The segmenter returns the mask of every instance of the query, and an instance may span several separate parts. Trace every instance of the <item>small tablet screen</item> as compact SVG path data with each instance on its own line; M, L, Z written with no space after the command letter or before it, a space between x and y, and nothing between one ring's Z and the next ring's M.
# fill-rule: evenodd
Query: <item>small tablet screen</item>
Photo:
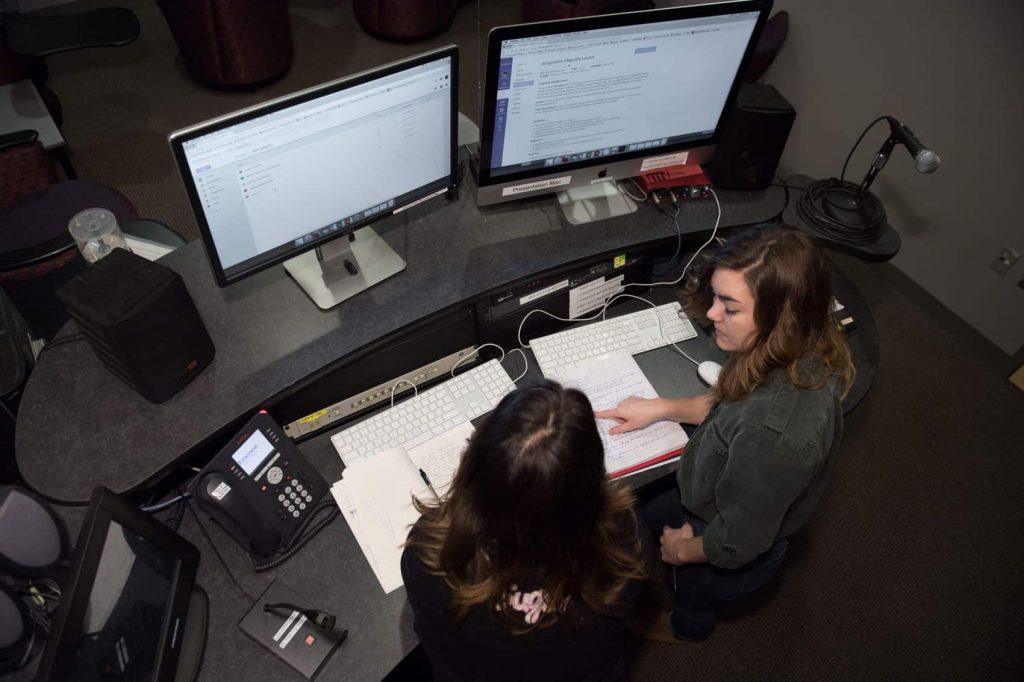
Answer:
M110 521L96 574L102 578L93 584L80 628L75 628L77 642L73 644L73 672L69 679L78 680L110 679L139 680L152 680L168 613L174 580L179 561L174 557L162 554L157 547L115 521Z
M202 641L206 621L201 616L190 626L188 616L199 556L197 549L182 537L109 490L101 487L94 490L77 543L72 567L62 586L62 593L40 664L38 680L101 680L169 682L173 681L188 627L192 641Z

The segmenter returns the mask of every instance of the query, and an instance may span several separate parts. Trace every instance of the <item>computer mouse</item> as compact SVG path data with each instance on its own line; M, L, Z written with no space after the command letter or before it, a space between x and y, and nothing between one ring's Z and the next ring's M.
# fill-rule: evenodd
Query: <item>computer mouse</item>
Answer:
M702 361L697 367L698 374L703 381L710 386L715 385L722 368L722 367L719 363L712 361Z

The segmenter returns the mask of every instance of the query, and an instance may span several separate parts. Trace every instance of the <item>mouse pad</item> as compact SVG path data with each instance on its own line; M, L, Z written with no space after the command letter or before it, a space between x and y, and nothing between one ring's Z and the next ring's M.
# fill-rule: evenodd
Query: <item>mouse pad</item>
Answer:
M238 623L239 628L263 647L281 659L309 680L313 680L328 658L347 635L347 630L326 631L315 625L304 615L296 611L282 610L264 613L263 604L284 602L304 608L314 607L280 580L275 579Z

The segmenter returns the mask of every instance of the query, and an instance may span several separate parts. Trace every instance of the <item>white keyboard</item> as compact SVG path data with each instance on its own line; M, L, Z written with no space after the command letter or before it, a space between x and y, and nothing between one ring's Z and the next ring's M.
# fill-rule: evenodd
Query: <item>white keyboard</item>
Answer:
M696 337L697 333L689 319L685 317L680 303L674 302L594 323L576 326L561 332L531 340L529 344L544 375L548 377L554 376L561 370L574 368L576 364L591 358L610 353L625 352L633 355Z
M333 435L331 440L346 466L390 448L399 447L410 449L463 423L492 410L503 397L515 389L515 384L497 360L491 360L463 372L444 382Z

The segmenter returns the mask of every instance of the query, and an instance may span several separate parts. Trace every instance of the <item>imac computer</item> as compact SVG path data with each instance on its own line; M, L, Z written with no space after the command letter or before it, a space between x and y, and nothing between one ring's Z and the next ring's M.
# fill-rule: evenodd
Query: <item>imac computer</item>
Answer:
M458 59L457 47L450 46L292 94L174 132L168 139L201 233L216 281L222 287L283 261L286 270L321 309L327 309L405 268L405 261L367 225L455 187Z
M494 28L489 34L478 174L478 203L482 206L556 191L569 221L574 224L632 212L637 206L618 190L615 180L674 165L703 163L709 160L747 64L772 6L772 0L744 0Z

